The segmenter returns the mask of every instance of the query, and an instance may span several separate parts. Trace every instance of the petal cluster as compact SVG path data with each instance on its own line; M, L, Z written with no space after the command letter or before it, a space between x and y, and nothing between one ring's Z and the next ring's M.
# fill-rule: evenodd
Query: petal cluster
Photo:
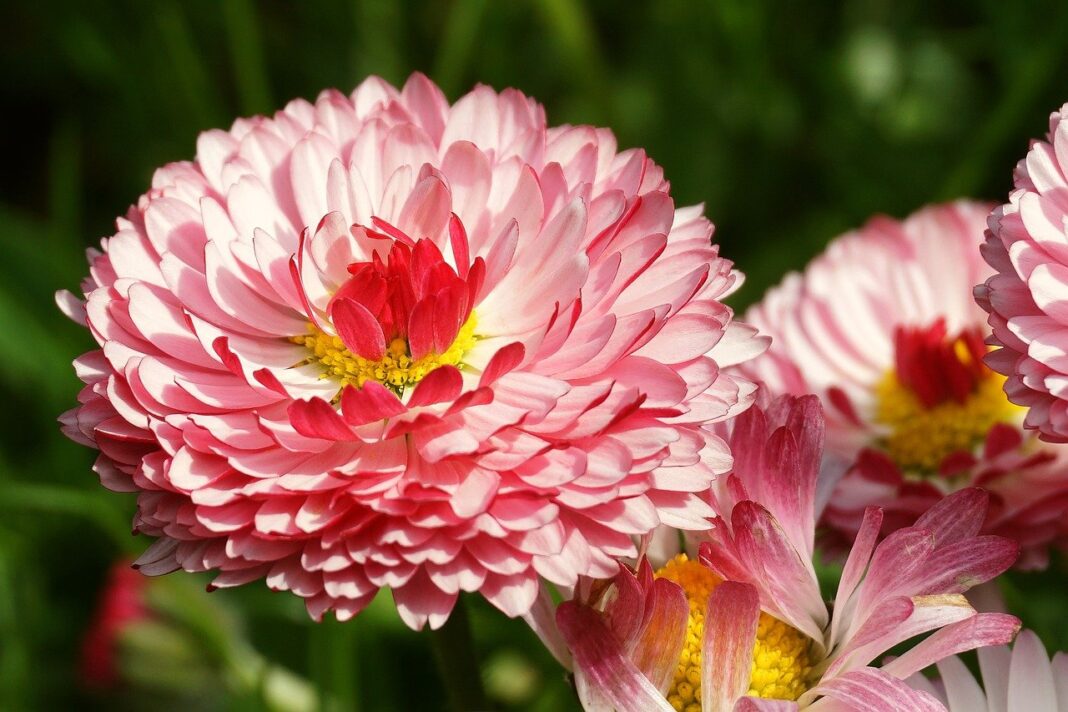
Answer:
M1019 620L1005 614L976 612L961 594L1010 567L1019 549L1013 540L978 533L985 517L986 494L970 488L943 499L915 523L877 542L883 512L871 507L847 561L831 608L823 601L812 562L816 492L824 425L816 397L779 399L765 412L755 408L737 418L729 444L738 455L733 472L718 488L715 500L722 520L700 547L700 559L717 578L704 607L696 710L942 709L933 696L911 689L903 680L934 662L972 648L1009 642L1018 630ZM617 577L612 592L584 591L557 610L557 622L574 656L578 688L587 709L597 709L603 699L620 709L673 709L664 695L676 665L691 667L684 604L663 578L652 578L644 562L635 574L625 571ZM923 634L931 634L889 663L873 664L893 648ZM799 695L781 699L784 690L794 689L798 676L804 681ZM794 642L799 635L810 642L800 653ZM783 626L769 637L772 626Z
M371 77L348 97L335 91L199 136L195 161L167 164L91 259L82 299L64 291L57 300L67 314L87 327L100 347L74 362L85 389L62 421L69 436L100 451L95 468L106 487L139 495L135 529L158 538L137 564L146 573L218 570L213 587L232 586L258 579L301 596L315 619L332 609L342 620L359 612L382 586L391 588L400 614L411 627L444 623L460 591L478 591L510 616L526 613L536 600L538 575L562 585L616 574L615 557L635 555L633 539L662 524L703 530L712 512L700 495L730 464L729 452L707 426L746 408L754 386L720 369L759 353L765 344L720 302L741 280L711 243L712 227L697 208L676 209L661 170L639 150L618 151L611 132L584 126L547 128L543 108L518 92L479 87L451 105L428 79L416 74L400 89Z
M1068 313L1063 306L1068 295L1068 204L1064 201L1068 186L1068 104L1050 116L1050 129L1045 141L1035 141L1024 159L1018 163L1014 175L1014 188L1007 203L996 208L990 216L988 237L983 247L983 255L995 273L975 288L976 301L988 312L994 345L1001 347L987 359L991 367L1008 377L1006 391L1014 402L1029 408L1025 425L1038 430L1044 439L1054 442L1068 442L1068 392L1065 387L1068 368Z
M856 536L868 505L884 509L883 535L909 525L947 494L979 485L992 494L985 531L1013 537L1026 547L1019 565L1034 568L1046 565L1049 545L1064 534L1063 515L1068 507L1068 459L1023 431L1024 411L1011 403L1002 392L1004 378L988 367L985 314L972 302L970 285L984 280L992 273L979 254L989 206L963 201L923 209L903 221L877 217L859 230L839 237L801 273L791 274L745 314L745 320L773 339L768 353L741 366L744 373L765 383L771 394L818 394L827 416L827 482L841 476L826 508L825 521L849 538Z

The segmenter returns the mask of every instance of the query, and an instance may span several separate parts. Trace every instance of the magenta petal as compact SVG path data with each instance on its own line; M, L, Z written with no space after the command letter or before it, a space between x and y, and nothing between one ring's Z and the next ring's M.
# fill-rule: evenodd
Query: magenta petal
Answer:
M525 349L522 343L514 342L501 348L491 357L480 378L479 387L493 385L497 379L518 367L525 355Z
M621 643L629 649L640 630L644 616L645 594L637 577L624 566L619 563L619 571L613 580L615 587L615 598L606 612L606 624Z
M331 316L338 335L352 353L372 361L379 361L385 354L385 339L381 326L365 307L354 300L343 298L335 301L331 308Z
M343 389L341 397L342 412L346 421L354 426L358 426L395 416L405 412L406 408L396 395L378 382L369 380L360 388L348 386Z
M947 496L934 505L924 514L918 518L914 526L929 531L935 538L936 546L940 547L973 537L981 530L986 518L989 496L985 491L977 488L968 488Z
M672 712L673 708L654 686L625 655L618 640L605 625L598 613L569 600L558 607L556 618L558 626L573 655L576 686L584 709L614 709L620 712Z
M445 365L433 370L417 384L408 400L407 407L412 408L453 400L460 394L463 386L463 379L459 370L455 366Z
M680 586L666 579L657 579L652 583L650 599L647 604L645 625L637 637L631 651L631 658L638 669L665 695L670 686L686 639L689 609L685 594Z
M902 678L907 677L943 659L976 648L1010 643L1020 628L1020 620L1013 616L997 613L982 613L968 618L940 629L896 659L884 665L882 669L889 674Z
M308 437L318 438L330 440L348 440L353 438L353 433L335 409L328 403L320 398L313 398L308 400L296 400L289 405L288 412L290 421L297 432Z
M702 672L701 685L704 712L731 712L735 702L746 693L749 687L753 654L760 611L759 594L753 586L727 580L715 588L708 601L705 617L705 631L702 643Z
M732 526L740 556L753 576L759 577L759 581L752 581L768 594L766 605L773 614L815 640L821 639L828 612L822 598L810 559L803 559L777 521L766 509L754 502L746 501L735 507L732 516Z
M863 668L821 683L818 687L811 691L844 704L847 709L875 712L945 712L945 707L929 694L909 687L903 680L895 679L882 670L871 668Z
M1018 542L1002 537L989 535L969 538L940 548L933 552L925 564L925 574L919 594L933 594L960 593L992 579L1009 568L1018 558L1020 548Z

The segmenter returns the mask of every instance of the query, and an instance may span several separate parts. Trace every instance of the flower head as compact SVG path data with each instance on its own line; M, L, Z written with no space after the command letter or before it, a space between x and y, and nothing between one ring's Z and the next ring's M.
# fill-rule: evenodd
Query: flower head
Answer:
M971 300L971 285L990 274L979 253L988 205L960 202L923 209L903 222L878 217L858 231L840 237L801 274L792 274L745 315L747 320L773 339L768 353L741 367L749 375L765 382L772 393L819 394L828 417L828 474L846 473L831 496L824 519L851 539L861 526L866 506L876 505L884 510L883 535L910 524L947 494L976 485L988 490L993 498L984 531L1014 537L1026 547L1020 566L1045 566L1049 544L1064 531L1063 515L1068 507L1068 457L1043 447L1022 429L1024 412L1003 394L1004 377L987 367L984 314Z
M573 654L577 688L588 710L604 699L619 709L734 710L834 709L835 703L858 709L936 709L933 699L908 687L902 680L938 660L961 651L1010 641L1018 628L1018 619L999 613L978 614L961 594L969 588L992 578L1010 566L1019 550L1012 540L978 533L985 515L986 495L973 488L946 497L916 522L877 543L882 511L869 507L859 535L844 567L832 608L824 602L812 562L817 480L823 435L822 415L816 397L779 399L766 413L754 408L738 418L730 440L736 458L734 470L714 495L721 520L700 547L700 561L677 557L655 574L644 560L635 574L623 568L611 589L594 588L561 605L556 615L560 630ZM876 667L871 664L894 647L927 632L933 634L892 661Z
M95 467L106 487L139 493L135 529L159 539L139 561L142 572L219 570L212 586L232 586L258 579L301 596L316 619L331 609L343 620L359 612L382 586L391 588L401 616L411 627L444 623L460 591L477 591L509 615L523 614L534 603L539 575L562 585L615 574L615 557L635 554L632 538L663 524L704 529L712 512L698 494L730 463L726 448L705 426L746 408L754 386L719 369L758 353L765 345L719 301L741 281L711 242L712 226L696 207L676 210L661 170L639 150L618 151L610 131L582 126L547 128L542 107L517 92L479 87L451 106L427 78L415 74L400 91L373 77L348 96L327 90L312 104L298 99L273 116L237 120L230 130L201 134L195 160L164 166L100 251L92 250L84 300L61 292L60 307L89 329L101 348L77 359L81 405L61 418L69 436L101 451Z
M994 646L978 650L982 687L959 657L949 657L937 663L939 678L933 682L918 673L908 680L911 685L938 698L950 712L993 712L1000 710L1035 712L1068 712L1068 654L1059 651L1050 660L1040 639L1032 631L1024 630L1017 637L1011 649L1007 646Z
M991 368L1007 376L1006 391L1013 402L1028 408L1025 426L1037 429L1044 439L1055 442L1068 442L1068 393L1063 386L1068 368L1068 322L1063 305L1068 291L1068 250L1063 246L1068 235L1068 206L1063 198L1068 187L1065 171L1068 164L1068 104L1050 115L1050 128L1047 140L1034 142L1025 158L1018 163L1014 175L1015 189L1009 194L1009 202L992 211L983 255L995 273L974 289L976 300L989 314L989 323L993 331L992 343L999 348L986 359Z

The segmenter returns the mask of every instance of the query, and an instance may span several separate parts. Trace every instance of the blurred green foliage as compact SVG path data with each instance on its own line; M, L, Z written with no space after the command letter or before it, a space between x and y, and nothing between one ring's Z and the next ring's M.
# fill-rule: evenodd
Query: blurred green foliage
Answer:
M551 123L591 123L613 126L623 146L644 146L665 168L679 203L705 202L723 250L750 278L735 304L744 307L786 271L803 265L829 238L880 211L902 216L926 202L967 195L999 201L1011 185L1011 170L1031 139L1045 132L1047 114L1068 98L1068 4L1054 0L1009 5L994 1L851 0L840 3L759 0L618 2L567 0L491 0L315 2L74 0L6 3L0 10L5 159L0 204L0 389L0 705L3 709L148 708L143 698L91 696L79 687L74 673L78 647L105 571L117 556L137 552L146 543L126 535L133 500L101 490L89 469L93 455L59 435L54 417L73 404L78 385L69 360L91 346L88 335L61 317L51 301L55 288L75 288L85 271L83 250L111 232L112 220L145 189L154 166L191 156L197 132L332 86L347 90L371 72L400 84L411 70L425 70L453 99L475 82L518 87L546 103ZM250 586L212 595L239 617L255 649L326 690L330 709L442 709L445 698L424 638L405 631L383 598L354 624L311 626L297 600ZM475 635L490 696L500 709L557 710L575 707L561 672L524 627L472 601ZM1014 575L1007 584L1010 604L1053 647L1068 648L1064 617L1065 566L1062 561L1044 575ZM220 694L204 704L210 709L254 709L256 703Z

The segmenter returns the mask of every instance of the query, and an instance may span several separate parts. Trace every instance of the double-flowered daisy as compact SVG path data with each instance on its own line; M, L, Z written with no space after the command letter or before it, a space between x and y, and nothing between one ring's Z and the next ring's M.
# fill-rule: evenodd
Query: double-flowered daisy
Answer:
M412 627L443 625L461 591L478 591L507 615L526 613L537 595L539 576L562 585L616 573L616 557L635 555L633 539L662 524L704 530L713 512L699 494L731 463L725 443L706 432L708 425L746 408L754 386L720 370L760 351L764 344L720 302L741 280L711 241L713 227L699 207L676 209L661 169L640 150L619 151L610 131L586 126L547 127L543 107L518 92L479 87L451 105L429 79L415 74L401 90L373 77L347 96L335 91L199 136L195 160L166 165L90 260L83 298L64 292L57 299L70 318L87 326L99 347L76 360L81 404L61 419L69 436L100 451L95 468L107 488L138 493L135 530L158 538L137 564L144 573L216 570L215 588L260 580L303 597L312 616L352 617L383 587L391 588L400 615Z

